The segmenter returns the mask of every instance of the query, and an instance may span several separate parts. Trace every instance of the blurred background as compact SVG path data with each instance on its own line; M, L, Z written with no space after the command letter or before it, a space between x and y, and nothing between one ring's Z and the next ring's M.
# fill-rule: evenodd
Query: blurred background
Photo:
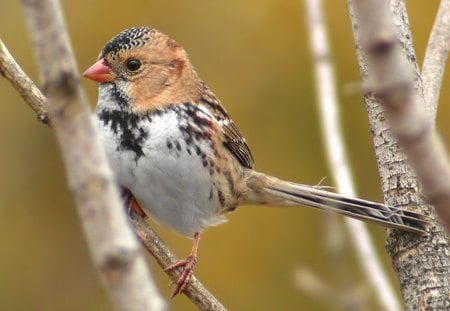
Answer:
M125 28L137 25L148 25L167 33L185 47L197 71L222 101L246 137L253 152L258 170L302 183L317 184L324 177L330 175L326 165L317 111L303 2L297 0L193 1L136 1L117 2L99 1L62 1L80 72L92 65L106 41ZM90 260L75 208L67 190L64 172L52 132L37 121L35 115L5 80L0 78L0 137L2 170L0 176L0 310L111 310L107 297L102 290ZM330 305L299 290L294 281L299 268L308 269L332 287L347 291L366 286L352 249L347 241L343 248L344 255L338 263L330 255L325 242L324 214L310 209L273 209L265 207L243 207L229 216L230 221L225 225L207 230L201 241L196 275L230 310L330 310ZM336 64L343 121L349 157L360 197L377 201L382 199L365 109L360 94L346 94L344 86L360 80L350 24L345 1L324 1L334 60ZM19 1L0 1L0 36L19 63L34 80L38 79L30 43ZM408 1L408 7L416 51L420 65L439 1ZM448 66L438 113L438 127L448 145L450 139L449 106L450 94ZM153 226L180 257L186 256L191 248L191 241L159 226ZM395 284L395 277L384 249L385 230L369 225L384 265ZM170 292L169 281L151 257L146 256L161 291L168 300ZM196 310L184 296L169 300L172 310ZM82 79L93 108L96 101L97 91L95 83ZM368 291L369 306L372 311L380 308ZM336 267L344 278L336 278Z

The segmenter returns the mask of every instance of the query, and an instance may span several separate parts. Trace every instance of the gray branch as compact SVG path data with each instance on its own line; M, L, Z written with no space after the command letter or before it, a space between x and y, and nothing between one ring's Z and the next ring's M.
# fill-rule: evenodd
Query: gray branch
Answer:
M126 218L114 180L91 119L86 98L79 84L75 62L71 49L59 3L55 1L22 1L40 72L47 100L46 106L64 161L69 187L76 204L93 260L116 310L163 310L166 306L153 282L138 242ZM45 115L45 111L41 110L40 115Z
M430 202L434 204L441 220L449 227L450 223L450 171L448 159L441 142L434 130L433 124L424 110L423 91L413 46L404 2L399 0L386 1L368 0L348 0L348 4L353 28L362 78L367 91L365 97L386 204L412 209L435 218L432 208L422 203L422 192ZM387 246L400 282L401 290L408 310L450 310L450 267L448 242L445 230L437 221L429 229L429 236L420 236L391 231L388 238ZM408 165L414 168L417 178ZM419 192L418 179L422 188Z
M339 102L336 90L336 84L334 70L322 9L322 0L305 0L306 8L311 50L314 60L314 66L317 98L321 116L322 134L325 144L328 163L334 182L337 186L338 192L352 197L356 196L355 189L348 159L346 155L343 135L339 118ZM384 270L374 246L366 225L362 222L345 217L345 223L352 243L364 273L365 279L376 295L379 305L386 310L400 310L400 304ZM329 239L336 239L333 235Z
M146 248L157 261L160 266L164 268L169 266L177 261L177 257L173 253L158 236L148 225L147 222L133 211L130 212L130 217L135 229L136 233ZM196 278L195 276L192 276L191 280L183 292L200 310L225 311L226 309ZM166 272L174 283L177 281L181 273L181 269L177 269L173 270L167 271Z
M422 68L423 87L425 100L425 108L429 113L432 120L435 120L444 71L450 48L450 0L441 0L440 4L428 43Z
M34 83L24 72L18 65L9 52L1 40L0 41L0 72L13 86L20 95L30 106L37 114L39 120L47 124L49 123L49 119L44 107L45 99L38 88Z

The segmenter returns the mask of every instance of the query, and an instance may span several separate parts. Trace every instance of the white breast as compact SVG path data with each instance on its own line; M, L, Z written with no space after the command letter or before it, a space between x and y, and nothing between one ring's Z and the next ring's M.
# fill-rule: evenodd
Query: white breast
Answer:
M180 128L180 119L175 111L169 110L139 121L139 126L147 131L147 136L142 145L143 156L136 158L136 154L131 151L120 147L120 140L109 125L97 119L98 127L102 133L103 142L111 165L116 175L119 184L129 189L140 203L143 209L155 220L172 228L183 235L192 235L203 230L206 226L222 223L225 219L218 214L219 204L213 178L209 169L204 166L204 158L209 159L213 157L210 145L203 140L194 142L198 145L193 147L193 142L187 142L184 134Z

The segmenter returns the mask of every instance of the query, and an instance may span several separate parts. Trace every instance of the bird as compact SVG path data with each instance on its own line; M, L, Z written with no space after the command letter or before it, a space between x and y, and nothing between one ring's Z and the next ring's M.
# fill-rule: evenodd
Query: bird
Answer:
M189 256L168 266L165 270L182 269L172 297L184 291L192 276L201 234L207 227L223 223L227 213L235 210L240 205L307 206L378 224L386 227L422 234L426 233L428 220L418 213L361 199L348 197L332 192L322 186L310 186L282 180L255 170L253 157L247 142L223 105L196 72L183 47L170 37L153 28L144 26L127 28L107 42L95 63L84 72L84 77L99 83L99 93L94 119L110 164L123 194L124 204L138 212L142 216L147 216L184 236L193 238L193 247Z

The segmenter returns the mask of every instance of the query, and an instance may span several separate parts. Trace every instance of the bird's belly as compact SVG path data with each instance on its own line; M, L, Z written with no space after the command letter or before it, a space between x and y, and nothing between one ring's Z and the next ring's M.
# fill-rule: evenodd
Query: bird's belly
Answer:
M114 145L110 143L106 150L119 184L129 189L137 199L143 209L156 221L166 225L183 235L192 235L203 230L207 226L221 223L225 220L220 214L220 206L211 163L214 155L210 145L206 140L186 140L186 135L179 129L179 123L171 114L155 117L141 125L147 132L147 138L141 143L142 153L138 158L135 151L122 148L116 136L111 133L112 137L105 140L115 141Z

